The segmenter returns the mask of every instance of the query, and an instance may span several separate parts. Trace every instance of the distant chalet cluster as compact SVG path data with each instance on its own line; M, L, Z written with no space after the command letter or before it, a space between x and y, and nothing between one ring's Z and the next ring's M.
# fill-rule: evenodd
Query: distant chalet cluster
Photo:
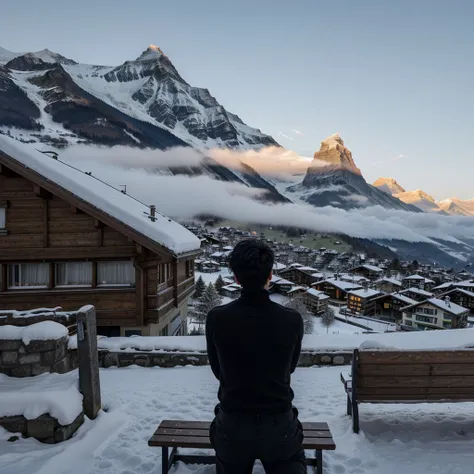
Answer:
M266 237L265 232L245 231L230 226L209 230L216 227L209 221L204 225L186 225L188 229L201 239L202 254L195 261L196 271L204 273L218 272L227 265L228 258L234 246L241 240L255 238L263 240L274 250L276 258L269 292L283 294L288 298L301 298L309 310L316 315L323 315L329 304L339 307L340 315L369 317L393 323L399 331L409 331L440 329L454 329L470 327L472 314L474 310L474 276L465 268L460 271L420 263L379 258L361 253L345 252L326 248L312 249L296 244L300 239L296 237L288 242L280 242ZM240 287L230 276L224 279L225 285L219 290L222 296L237 298L240 294ZM333 247L342 247L342 242L334 239Z

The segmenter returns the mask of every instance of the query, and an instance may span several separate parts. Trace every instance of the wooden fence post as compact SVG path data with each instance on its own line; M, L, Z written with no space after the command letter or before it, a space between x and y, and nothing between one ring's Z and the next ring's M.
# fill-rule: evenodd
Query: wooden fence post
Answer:
M97 340L96 315L94 306L84 306L77 314L77 335L78 347L79 369L79 388L83 396L83 406L85 415L90 419L95 419L101 407L101 400Z

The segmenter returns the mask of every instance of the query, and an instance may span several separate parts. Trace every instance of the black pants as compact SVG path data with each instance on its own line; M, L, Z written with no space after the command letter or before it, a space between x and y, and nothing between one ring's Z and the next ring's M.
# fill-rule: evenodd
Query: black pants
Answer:
M302 448L303 434L302 426L298 419L298 413L295 407L286 413L267 415L239 414L228 414L216 408L216 416L210 427L210 438L217 455L217 474L251 474L255 460L260 459L267 474L307 474L305 454Z

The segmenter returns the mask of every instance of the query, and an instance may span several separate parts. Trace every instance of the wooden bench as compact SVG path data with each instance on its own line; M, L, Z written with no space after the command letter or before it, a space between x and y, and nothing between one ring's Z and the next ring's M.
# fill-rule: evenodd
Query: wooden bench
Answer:
M181 461L187 464L215 464L216 460L215 455L206 455L200 454L186 455L178 453L178 448L212 449L209 437L210 422L204 421L190 421L166 420L161 422L158 428L148 442L149 446L162 448L162 474L167 474L174 462ZM313 422L307 422L303 424L305 438L303 444L304 449L315 450L315 458L307 458L307 464L315 467L316 474L323 474L322 450L335 450L336 447L327 423Z
M347 414L352 417L354 433L359 433L359 422L358 403L409 403L474 402L474 350L406 351L364 351L354 350L351 371L351 377L346 379L341 372L341 379L347 394Z

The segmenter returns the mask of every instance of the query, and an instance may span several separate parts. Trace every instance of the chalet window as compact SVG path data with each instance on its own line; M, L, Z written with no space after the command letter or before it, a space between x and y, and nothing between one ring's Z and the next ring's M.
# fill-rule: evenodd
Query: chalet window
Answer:
M168 336L168 326L165 327L160 331L159 336Z
M194 270L194 263L192 260L188 260L185 262L186 266L186 277L190 277L193 276Z
M46 263L42 263L38 264L12 264L8 266L8 289L23 288L47 288L49 283L49 274L50 266Z
M128 330L125 330L124 333L125 337L140 336L142 336L142 331L137 329L132 329Z
M131 261L111 261L109 262L98 262L97 271L97 282L98 286L133 286L135 283L135 269Z
M6 225L6 208L2 206L1 202L0 204L0 230L1 230L5 229Z
M92 262L65 262L65 263L56 263L56 281L55 283L57 287L66 286L92 286Z
M159 273L158 277L159 277L158 283L164 283L166 282L173 277L174 272L173 271L173 267L172 263L168 263L164 264L159 265Z

